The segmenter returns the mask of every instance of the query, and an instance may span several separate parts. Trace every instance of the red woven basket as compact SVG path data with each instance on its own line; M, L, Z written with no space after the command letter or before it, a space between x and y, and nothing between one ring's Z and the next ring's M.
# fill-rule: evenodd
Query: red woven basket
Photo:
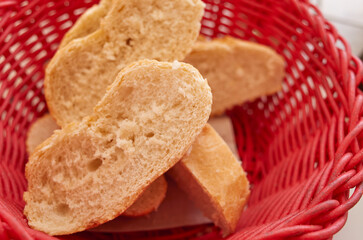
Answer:
M239 154L252 186L252 191L247 208L241 218L236 232L229 239L329 239L342 228L347 219L347 212L359 201L363 191L363 123L362 114L363 96L358 87L362 80L362 63L351 54L350 47L330 23L326 21L318 9L306 1L292 0L206 0L206 9L202 24L201 34L211 37L227 35L258 42L272 47L285 58L287 74L281 92L232 109L228 113L233 122ZM24 205L22 198L26 185L24 166L27 160L24 142L29 125L47 111L43 93L44 64L53 56L62 37L84 10L98 1L94 0L64 1L46 0L18 1L4 0L0 2L0 185L0 239L58 239L29 228L22 212ZM85 232L63 237L60 239L204 239L221 239L218 229L209 225L160 231L119 234L105 234Z

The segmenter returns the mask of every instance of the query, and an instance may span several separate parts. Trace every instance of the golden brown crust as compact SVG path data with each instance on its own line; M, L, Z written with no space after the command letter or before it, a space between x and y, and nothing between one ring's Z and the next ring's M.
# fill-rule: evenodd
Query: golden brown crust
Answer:
M177 183L196 204L203 212L209 218L218 226L222 229L224 235L228 235L234 231L244 206L249 195L248 182L245 174L238 161L223 140L208 123L192 146L190 153L185 155L182 160L169 171L169 173Z

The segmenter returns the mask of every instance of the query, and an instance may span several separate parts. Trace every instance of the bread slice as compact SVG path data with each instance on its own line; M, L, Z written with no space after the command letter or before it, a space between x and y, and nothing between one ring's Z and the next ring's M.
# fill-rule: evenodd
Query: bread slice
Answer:
M29 156L34 151L37 146L43 142L52 135L55 130L59 129L59 127L54 120L49 114L46 114L36 120L30 127L27 134L26 145L26 149Z
M244 41L230 37L224 37L224 38L207 41L205 40L196 42L191 53L186 57L184 61L196 67L207 80L212 90L213 97L212 116L221 115L228 109L232 107L265 95L273 94L281 89L284 75L284 59L272 49L266 46L260 44Z
M210 218L215 224L221 228L225 236L234 231L249 194L249 186L248 181L239 161L235 157L224 141L208 123L193 144L189 154L186 154L181 161L176 164L168 173L176 182L196 204L206 216Z
M99 29L86 37L75 39L59 50L47 66L45 80L45 95L50 113L55 119L57 123L61 126L73 121L79 121L85 116L91 113L93 108L105 93L107 86L112 83L118 72L131 62L143 59L152 59L164 61L182 60L190 51L191 47L198 36L200 28L200 21L203 14L204 4L199 0L122 0L113 1L109 11L101 22Z
M122 215L134 217L146 215L157 209L166 196L167 187L167 183L164 176L160 176L156 181L152 182L140 196L134 204L125 211ZM27 152L30 157L35 148L43 142L53 134L55 130L60 129L54 120L49 114L45 114L45 115L35 121L31 126L28 132L26 142Z
M23 196L26 203L24 212L31 227L52 235L69 234L91 228L115 218L132 205L145 188L180 160L205 125L210 115L212 99L211 90L206 81L195 68L188 64L176 62L172 63L144 60L132 64L122 70L108 89L105 95L95 108L93 113L76 123L71 123L55 133L38 147L30 157L25 174L28 181L28 189Z
M162 175L149 185L146 189L140 196L126 211L122 213L123 216L136 217L143 216L149 214L154 211L158 209L163 200L165 199L168 185L164 175Z

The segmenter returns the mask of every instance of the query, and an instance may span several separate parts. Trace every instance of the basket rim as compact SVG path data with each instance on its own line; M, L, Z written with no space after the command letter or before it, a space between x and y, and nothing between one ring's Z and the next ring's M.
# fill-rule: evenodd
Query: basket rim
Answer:
M333 46L337 49L335 50L347 53L348 58L346 59L348 64L346 69L341 69L342 72L351 70L351 72L354 72L354 76L356 80L357 85L363 82L363 65L362 61L351 53L350 45L346 39L338 33L334 25L329 22L324 16L318 8L307 0L291 0L295 4L303 10L309 8L314 9L315 15L309 16L312 18L318 19L320 26L315 26L317 29L323 25L329 26L331 32L331 37L338 41L339 40L343 45L345 49L341 49L336 46ZM4 214L10 217L3 222L8 223L16 225L8 225L5 227L14 226L13 228L22 232L16 232L24 239L31 239L39 233L34 233L34 230L31 229L24 231L17 226L18 219L10 214L12 212L2 203L3 199L0 198L0 231L1 229L1 215ZM0 19L0 26L6 26L6 22L7 18L10 18L11 13L21 8L19 5L20 0L7 0L0 2L0 14L2 10L5 17L2 19ZM337 232L343 226L345 222L343 216L339 221L338 226L334 225L335 228L329 229L333 232ZM270 234L265 238L272 238L280 236L281 232L275 231ZM363 181L361 181L357 191L356 195L363 194ZM329 207L336 205L336 201L335 203L329 202ZM316 234L311 236L309 234L305 236L313 239ZM217 230L215 228L211 234L215 235ZM356 129L363 129L361 125L359 124ZM0 120L0 129L2 129L2 124L3 120ZM6 32L9 27L5 27L3 31ZM358 202L359 198L354 200ZM286 231L291 229L286 229L288 227L285 227ZM357 95L362 94L360 91ZM345 151L340 151L338 152L342 153ZM48 239L56 239L50 237Z

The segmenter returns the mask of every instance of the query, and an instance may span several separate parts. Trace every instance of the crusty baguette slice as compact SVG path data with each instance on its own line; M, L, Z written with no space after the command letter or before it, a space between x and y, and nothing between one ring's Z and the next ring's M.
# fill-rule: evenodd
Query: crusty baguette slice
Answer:
M208 217L218 226L222 229L224 235L228 235L234 231L249 194L249 185L245 174L239 162L223 140L208 123L193 144L189 154L187 153L180 162L177 163L168 173L176 182L196 204L203 212Z
M196 67L207 80L212 90L213 97L212 116L223 114L228 109L232 107L265 95L273 94L281 89L284 75L284 59L272 49L266 46L229 37L207 41L198 41L194 44L192 52L188 55L184 61Z
M163 175L149 185L146 189L134 203L121 215L127 216L131 216L133 217L146 215L157 209L166 196L167 187L167 183ZM49 114L45 114L45 115L35 121L31 126L28 132L26 142L27 152L29 157L34 150L34 149L48 138L53 134L55 130L60 129L54 120Z
M37 146L39 145L52 135L55 130L59 129L59 127L56 123L54 119L48 114L46 114L36 120L30 127L27 134L26 145L26 149L29 156L30 156Z
M108 89L105 95L95 108L93 113L76 123L71 123L55 133L38 147L31 156L26 166L26 177L28 181L28 189L23 196L26 203L24 211L30 226L52 235L69 234L91 228L115 218L132 205L145 188L180 160L205 125L210 115L212 99L211 90L206 81L195 68L188 64L176 62L172 63L144 60L132 64L122 70Z
M113 2L107 14L101 22L99 29L86 37L75 39L59 50L50 62L46 69L45 84L45 95L50 113L61 127L73 121L79 121L85 116L91 113L93 108L105 93L107 86L112 83L118 72L131 62L143 59L154 59L164 61L182 60L190 51L192 46L198 35L200 28L200 21L203 14L204 6L201 0L121 0Z

